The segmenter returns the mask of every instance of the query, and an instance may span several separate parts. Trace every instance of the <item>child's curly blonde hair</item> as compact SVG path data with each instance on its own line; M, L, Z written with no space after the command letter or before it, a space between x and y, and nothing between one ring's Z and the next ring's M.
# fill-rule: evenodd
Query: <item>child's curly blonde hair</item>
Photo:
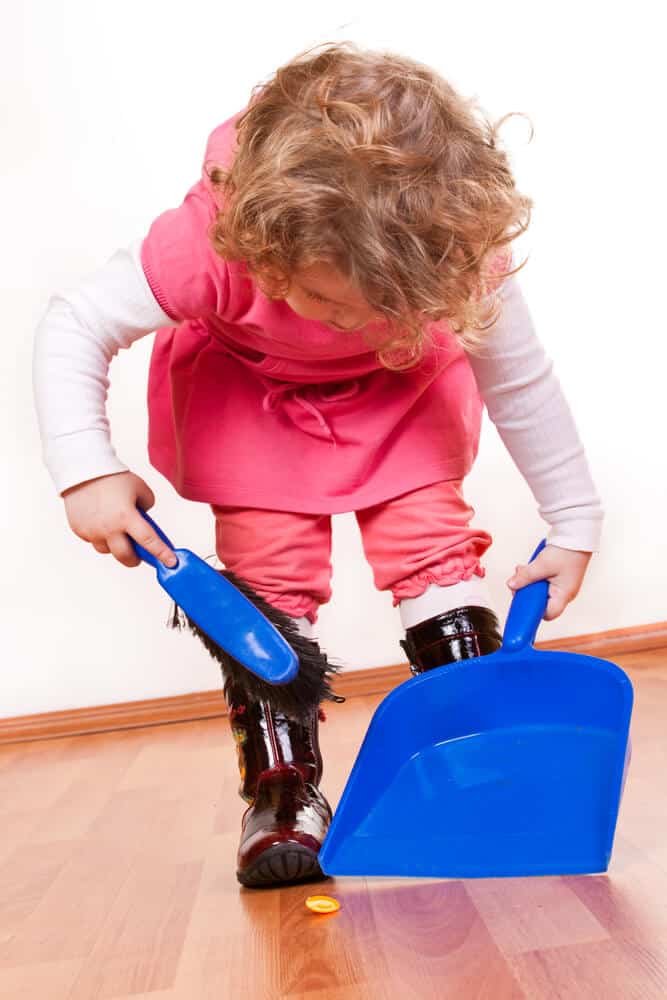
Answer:
M527 229L533 201L517 191L506 153L497 147L496 133L505 116L493 128L471 99L465 99L431 68L396 53L360 50L354 42L329 43L316 55L310 48L279 68L267 83L254 86L248 108L237 121L238 150L229 170L215 163L205 170L219 196L219 211L208 237L222 258L245 261L264 293L278 299L288 294L292 272L318 262L333 265L387 322L388 337L377 352L381 363L394 371L410 367L420 359L429 340L425 324L443 319L465 347L474 351L501 311L495 290L505 277L522 269L505 270L511 263L510 243Z

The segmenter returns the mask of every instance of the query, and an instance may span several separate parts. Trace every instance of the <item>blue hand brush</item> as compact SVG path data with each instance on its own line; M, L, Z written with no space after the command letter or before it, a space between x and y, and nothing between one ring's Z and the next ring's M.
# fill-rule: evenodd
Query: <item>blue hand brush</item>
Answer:
M329 678L340 668L330 663L315 641L302 637L293 618L261 599L247 583L228 571L218 571L188 549L175 547L155 521L137 504L138 511L177 558L177 566L169 568L129 536L137 556L155 568L159 584L175 602L177 612L172 623L173 627L183 626L177 611L182 610L189 628L203 643L210 654L223 667L223 675L237 677L251 697L266 700L276 709L298 718L305 718L324 699L343 701L330 689Z
M283 684L292 680L300 668L295 652L279 632L249 600L221 574L190 550L183 548L176 549L165 534L146 512L138 508L144 518L168 547L173 550L178 561L174 568L168 567L131 538L137 556L155 568L159 584L187 614L211 639L253 673L273 684Z

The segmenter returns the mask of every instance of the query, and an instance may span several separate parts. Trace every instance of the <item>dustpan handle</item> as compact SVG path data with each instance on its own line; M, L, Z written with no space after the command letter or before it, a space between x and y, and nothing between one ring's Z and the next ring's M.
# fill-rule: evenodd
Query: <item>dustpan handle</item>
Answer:
M548 601L548 580L542 580L529 584L516 591L510 606L504 631L502 647L505 652L517 652L534 643L537 631L542 620ZM535 550L529 562L533 561L546 545L547 540L543 539Z

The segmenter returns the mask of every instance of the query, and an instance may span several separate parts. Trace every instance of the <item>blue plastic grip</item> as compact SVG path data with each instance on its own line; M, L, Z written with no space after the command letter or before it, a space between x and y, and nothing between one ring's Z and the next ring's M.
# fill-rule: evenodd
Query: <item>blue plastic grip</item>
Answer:
M504 631L502 647L505 652L517 652L534 643L537 631L545 612L548 600L548 580L539 580L515 591L508 614ZM529 561L533 561L546 545L546 540L542 539L532 555Z
M155 556L140 545L130 536L129 537L138 556L144 561L150 564L158 571L161 567L165 569L169 569L173 571L177 567L166 567ZM143 509L142 510L137 503L137 510L150 525L161 539L170 549L174 550L174 546L169 539L161 529ZM176 555L177 563L178 565L178 558Z

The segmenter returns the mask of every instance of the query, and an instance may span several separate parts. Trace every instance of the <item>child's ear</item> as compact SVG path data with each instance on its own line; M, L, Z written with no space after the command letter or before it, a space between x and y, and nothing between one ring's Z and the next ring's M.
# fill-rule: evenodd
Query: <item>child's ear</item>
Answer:
M260 289L267 298L278 300L285 298L289 291L290 283L289 278L285 273L274 267L266 266L255 272L255 279Z

